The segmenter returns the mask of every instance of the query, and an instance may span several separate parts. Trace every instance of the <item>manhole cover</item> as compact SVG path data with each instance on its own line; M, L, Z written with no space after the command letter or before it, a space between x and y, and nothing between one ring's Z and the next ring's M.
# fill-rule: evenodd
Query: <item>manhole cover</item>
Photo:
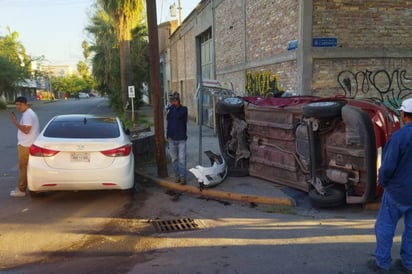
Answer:
M190 218L182 218L184 219L166 220L152 220L153 225L157 232L170 232L183 231L196 230L201 228L201 226L194 220Z

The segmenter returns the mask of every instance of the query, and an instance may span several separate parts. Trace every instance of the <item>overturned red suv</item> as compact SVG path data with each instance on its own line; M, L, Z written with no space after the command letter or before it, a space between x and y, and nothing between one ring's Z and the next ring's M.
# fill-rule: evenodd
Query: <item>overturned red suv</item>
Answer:
M319 207L334 207L344 204L363 204L374 200L383 193L377 182L377 173L380 163L382 148L393 132L401 127L397 114L382 103L369 99L354 99L342 97L331 97L295 96L293 97L226 97L216 103L216 127L221 152L228 166L228 176L253 176L307 192L313 205Z

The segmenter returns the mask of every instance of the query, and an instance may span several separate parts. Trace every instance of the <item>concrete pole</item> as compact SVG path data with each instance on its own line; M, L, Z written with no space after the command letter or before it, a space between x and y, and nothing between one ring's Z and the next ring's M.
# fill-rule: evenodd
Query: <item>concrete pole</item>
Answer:
M154 123L155 131L156 159L159 177L167 177L168 175L166 158L165 147L164 121L163 116L163 111L161 99L160 76L160 61L159 48L158 35L156 11L156 1L150 0L146 0L149 42L149 53L150 71L151 91L153 110Z
M312 28L313 24L312 20L313 12L313 0L299 0L299 12L300 10L299 19L299 45L297 51L297 78L298 95L313 95L312 88L312 77L313 73L312 66L313 62L312 51Z

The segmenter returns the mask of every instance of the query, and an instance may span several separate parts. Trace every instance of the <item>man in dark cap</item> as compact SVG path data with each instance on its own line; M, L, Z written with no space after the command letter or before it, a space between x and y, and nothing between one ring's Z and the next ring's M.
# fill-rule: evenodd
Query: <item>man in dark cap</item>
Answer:
M181 105L179 93L175 92L169 96L170 105L167 109L167 131L166 136L168 140L170 154L175 175L175 179L176 183L186 184L186 151L187 129L187 122L188 112L187 107Z

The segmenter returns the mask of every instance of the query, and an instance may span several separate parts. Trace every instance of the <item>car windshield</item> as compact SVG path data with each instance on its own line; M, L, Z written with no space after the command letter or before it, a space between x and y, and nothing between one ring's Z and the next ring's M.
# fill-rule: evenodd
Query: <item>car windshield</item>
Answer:
M61 138L84 138L88 139L95 138L116 138L120 136L120 132L118 124L116 119L111 117L98 117L82 116L61 116L54 119L47 127L44 132L44 137Z

